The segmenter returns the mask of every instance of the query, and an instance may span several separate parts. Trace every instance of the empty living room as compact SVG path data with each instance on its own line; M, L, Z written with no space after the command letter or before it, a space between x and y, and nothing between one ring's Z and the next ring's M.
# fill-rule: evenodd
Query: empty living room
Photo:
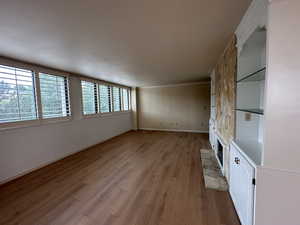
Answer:
M300 128L300 0L125 0L121 1L107 0L2 0L0 12L0 225L300 225L299 213L300 195L300 139L298 135Z

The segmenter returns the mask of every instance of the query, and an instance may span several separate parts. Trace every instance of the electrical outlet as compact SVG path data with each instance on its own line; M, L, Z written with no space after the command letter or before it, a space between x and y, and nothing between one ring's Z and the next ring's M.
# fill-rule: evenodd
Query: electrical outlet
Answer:
M252 118L251 114L252 113L245 113L245 121L251 121L251 116Z

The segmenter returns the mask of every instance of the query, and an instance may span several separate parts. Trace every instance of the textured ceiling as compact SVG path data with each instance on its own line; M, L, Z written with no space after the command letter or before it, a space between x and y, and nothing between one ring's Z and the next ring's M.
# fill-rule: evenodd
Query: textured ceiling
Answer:
M208 72L214 65L230 37L233 33L249 4L251 0L63 0L12 0L6 1L2 0L0 11L0 55L76 73L131 86L148 86L198 81L208 77Z

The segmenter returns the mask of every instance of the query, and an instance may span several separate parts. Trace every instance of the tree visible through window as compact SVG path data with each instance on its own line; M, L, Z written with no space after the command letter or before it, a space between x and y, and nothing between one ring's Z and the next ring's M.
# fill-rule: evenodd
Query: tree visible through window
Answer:
M35 97L34 74L32 71L28 70L20 69L12 67L0 65L0 123L21 121L28 120L33 120L37 118L36 102Z
M94 83L85 81L81 81L82 91L82 96L83 110L83 114L85 115L92 114L96 114L98 111L98 102L97 89L97 85Z
M42 108L43 118L48 118L63 117L68 116L70 115L69 104L68 91L67 78L65 77L41 73L39 74Z
M120 111L121 111L121 103L120 92L120 88L118 87L113 87L113 107L115 112Z
M111 112L111 90L110 86L104 85L99 85L100 104L100 112L103 113Z

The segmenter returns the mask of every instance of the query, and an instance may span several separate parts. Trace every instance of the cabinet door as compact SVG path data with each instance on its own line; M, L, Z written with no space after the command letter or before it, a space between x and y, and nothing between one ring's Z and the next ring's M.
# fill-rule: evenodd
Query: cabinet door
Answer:
M253 225L253 215L254 209L253 211L254 199L254 187L253 183L254 173L254 168L248 162L240 153L235 147L231 145L230 158L230 193L234 203L237 212L241 221L242 225Z

